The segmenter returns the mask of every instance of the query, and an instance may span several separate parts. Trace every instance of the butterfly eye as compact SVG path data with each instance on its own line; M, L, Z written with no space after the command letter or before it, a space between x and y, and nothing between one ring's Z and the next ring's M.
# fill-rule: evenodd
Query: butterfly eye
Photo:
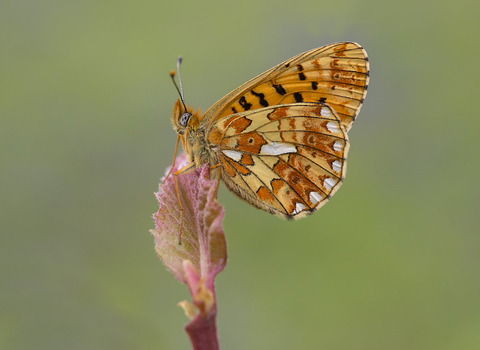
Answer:
M192 115L190 113L186 112L187 113L183 113L179 120L180 124L182 127L186 127L190 118Z

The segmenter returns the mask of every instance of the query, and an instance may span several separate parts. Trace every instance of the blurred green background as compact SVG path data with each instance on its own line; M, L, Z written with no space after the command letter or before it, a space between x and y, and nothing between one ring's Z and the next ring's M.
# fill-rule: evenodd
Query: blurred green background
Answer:
M479 127L479 2L467 1L302 1L115 1L5 0L0 3L0 158L1 163L0 324L0 349L188 349L190 345L182 327L188 322L177 302L190 298L186 287L175 280L155 254L153 237L149 234L158 205L153 194L172 157L176 135L168 122L177 94L168 75L178 55L184 55L183 74L186 101L204 111L226 93L270 67L301 52L337 41L358 41L368 50L371 64L371 82L365 104L350 134L349 173L343 186L331 202L314 215L297 222L287 222L250 207L223 188L219 198L226 208L224 226L229 246L229 263L217 278L218 326L222 349L409 349L480 349Z

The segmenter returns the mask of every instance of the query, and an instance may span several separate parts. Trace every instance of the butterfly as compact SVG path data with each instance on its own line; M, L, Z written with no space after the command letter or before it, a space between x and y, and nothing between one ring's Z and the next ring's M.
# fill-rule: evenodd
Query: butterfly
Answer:
M172 124L178 135L175 150L176 154L180 139L189 161L185 167L174 173L174 177L199 167L206 163L216 170L228 189L246 202L269 213L290 219L300 219L316 211L328 201L341 185L346 173L346 159L349 148L348 132L356 118L365 99L369 82L369 60L366 52L359 44L352 42L339 42L314 49L298 55L270 69L247 82L220 99L202 115L184 104L182 87L181 99L176 101L171 118Z

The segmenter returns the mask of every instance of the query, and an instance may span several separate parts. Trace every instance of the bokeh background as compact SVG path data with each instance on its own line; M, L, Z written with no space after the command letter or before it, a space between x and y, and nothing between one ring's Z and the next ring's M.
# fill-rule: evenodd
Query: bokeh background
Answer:
M217 99L261 72L301 52L336 41L357 41L367 49L371 64L371 82L364 107L350 133L351 145L347 178L339 193L316 214L297 222L287 222L250 207L223 188L219 197L226 209L224 224L230 254L227 268L216 278L219 307L218 326L222 349L406 349L467 350L480 348L479 128L479 2L461 0L450 2L411 0L261 1L115 1L5 0L0 3L0 164L0 349L187 349L191 346L182 328L188 321L176 302L190 298L186 287L175 280L155 254L152 215L159 208L153 194L172 157L176 136L168 121L177 94L168 75L180 53L185 58L182 72L187 103L206 110Z

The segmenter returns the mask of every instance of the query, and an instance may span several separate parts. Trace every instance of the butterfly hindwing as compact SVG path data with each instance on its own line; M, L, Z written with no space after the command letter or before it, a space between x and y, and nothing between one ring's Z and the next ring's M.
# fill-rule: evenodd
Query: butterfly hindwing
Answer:
M333 108L342 122L344 128L348 131L353 123L363 103L368 86L369 74L369 64L366 52L360 45L352 42L341 42L318 48L298 55L276 66L239 87L220 100L205 113L202 122L207 123L207 130L219 120L230 115L277 105L306 102L314 102L327 104Z
M294 103L239 113L218 120L210 135L216 140L220 163L223 169L222 177L228 188L242 198L258 207L281 216L297 219L317 210L329 199L342 183L346 169L346 157L348 150L348 138L341 121L331 107L317 103Z

